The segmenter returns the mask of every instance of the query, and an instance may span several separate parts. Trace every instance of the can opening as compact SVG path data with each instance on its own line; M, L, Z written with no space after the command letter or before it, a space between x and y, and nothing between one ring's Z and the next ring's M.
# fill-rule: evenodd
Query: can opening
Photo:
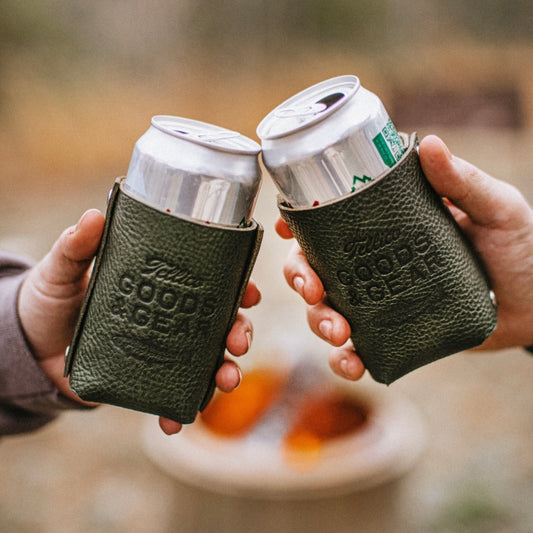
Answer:
M344 93L334 93L329 95L328 95L321 99L316 102L316 103L323 104L327 107L323 110L327 109L337 102L342 99L345 95Z

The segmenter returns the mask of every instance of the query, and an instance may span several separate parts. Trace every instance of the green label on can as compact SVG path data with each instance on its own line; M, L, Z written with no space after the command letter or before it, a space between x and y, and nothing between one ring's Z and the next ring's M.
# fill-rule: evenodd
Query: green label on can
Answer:
M384 128L373 138L373 142L385 164L390 168L400 159L404 151L401 142L401 140L391 120L389 119Z

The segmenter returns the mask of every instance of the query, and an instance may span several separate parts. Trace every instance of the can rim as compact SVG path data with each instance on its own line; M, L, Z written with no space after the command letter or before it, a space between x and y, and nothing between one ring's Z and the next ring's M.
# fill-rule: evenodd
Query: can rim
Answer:
M151 120L151 125L162 132L183 140L208 147L215 150L237 154L248 155L257 155L261 149L260 145L251 139L238 132L208 123L202 121L169 115L154 115Z
M346 104L361 87L359 77L352 75L343 75L328 79L313 85L301 91L284 101L265 116L259 124L256 131L259 138L263 140L272 140L286 137L314 125L328 117ZM285 118L289 119L310 116L309 120L303 120L296 124L289 125L285 128L272 132L273 126ZM330 105L323 104L319 101L331 95L335 89L344 95Z

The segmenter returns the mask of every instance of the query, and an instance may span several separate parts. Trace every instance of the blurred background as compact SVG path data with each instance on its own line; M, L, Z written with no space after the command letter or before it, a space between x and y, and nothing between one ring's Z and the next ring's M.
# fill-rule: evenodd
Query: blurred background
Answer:
M257 140L255 128L264 115L288 97L314 83L341 74L358 74L361 84L381 97L398 130L440 134L454 151L495 176L515 184L533 202L533 4L527 0L383 0L211 1L0 0L0 246L39 260L62 231L90 207L103 208L114 177L125 174L134 143L145 132L153 115L170 114L202 120L239 131ZM413 373L387 389L405 395L421 410L429 435L426 451L401 485L389 525L394 532L524 532L533 531L533 390L530 386L533 360L518 349L496 353L455 355ZM0 532L206 531L190 517L185 521L174 480L146 458L139 435L146 416L106 406L91 413L68 413L36 434L3 439L0 445ZM266 175L255 215L267 231L254 275L263 292L263 304L249 313L255 323L255 340L248 361L297 352L327 366L328 347L308 332L303 305L286 285L280 271L290 244L274 236L275 190ZM335 533L357 530L352 523L335 525ZM377 494L376 513L387 515ZM289 530L301 531L297 518ZM241 529L259 531L257 523Z

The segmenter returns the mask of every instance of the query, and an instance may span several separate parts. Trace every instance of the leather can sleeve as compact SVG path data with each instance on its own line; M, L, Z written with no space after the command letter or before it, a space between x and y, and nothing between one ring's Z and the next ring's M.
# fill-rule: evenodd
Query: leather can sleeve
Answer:
M405 155L388 173L365 188L339 199L311 208L291 208L280 200L278 205L282 217L288 224L303 250L310 264L323 282L330 305L344 316L351 325L354 348L375 380L388 384L414 369L443 357L478 345L490 335L496 326L497 315L485 274L474 252L446 206L425 178L418 159L416 134L411 134Z
M106 403L162 416L183 423L193 422L197 413L206 406L215 388L215 374L223 360L226 338L236 317L261 242L262 227L253 220L247 228L236 228L199 222L161 212L133 198L123 190L118 179L110 198L104 234L75 334L67 356L65 374L70 373L70 386L84 400Z

